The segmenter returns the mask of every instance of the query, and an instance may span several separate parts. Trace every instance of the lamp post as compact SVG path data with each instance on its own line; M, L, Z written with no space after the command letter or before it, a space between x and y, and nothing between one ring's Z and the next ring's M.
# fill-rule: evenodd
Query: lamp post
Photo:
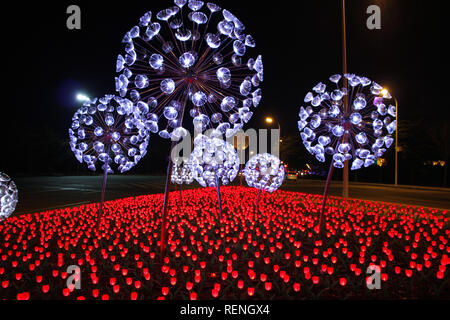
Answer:
M90 98L86 95L82 93L78 93L76 96L76 99L81 102L89 102L90 100Z
M396 123L395 142L395 175L394 182L396 187L398 184L398 154L399 150L398 139L398 129L399 125L398 116L398 101L396 97L392 97L394 98L396 114ZM388 94L388 90L386 89L384 89L380 92L384 95L386 95Z
M273 124L273 123L275 120L271 117L266 117L265 120L266 123L269 124ZM280 124L277 120L277 122L279 133L279 142L282 142L281 137L281 129Z
M342 34L342 59L343 75L347 74L347 43L346 8L346 4L345 0L342 0L342 6L341 10L342 20L341 30ZM348 161L345 161L343 171L343 186L342 195L345 200L347 200L349 196L349 165ZM344 94L344 113L347 114L348 110L348 96ZM348 89L348 83L346 78L344 76L344 85L345 89ZM347 142L347 138L343 141Z
M396 108L396 135L395 139L396 143L395 154L395 186L399 185L398 184L398 153L399 149L398 140L398 128L399 124L398 117L398 102L397 98L394 97L395 104Z
M282 142L281 137L281 129L279 121L276 121L277 123L278 127L278 134L279 132L278 138L278 145ZM273 118L269 116L265 118L265 122L270 125L274 123L275 121ZM272 153L272 150L271 151Z

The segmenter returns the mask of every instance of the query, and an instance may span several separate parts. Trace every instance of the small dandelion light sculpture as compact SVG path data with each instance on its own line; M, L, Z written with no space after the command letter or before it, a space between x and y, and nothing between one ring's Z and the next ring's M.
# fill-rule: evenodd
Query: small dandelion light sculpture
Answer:
M262 57L248 58L256 46L255 41L251 35L246 33L244 24L231 12L212 3L206 3L196 0L174 0L174 6L156 13L148 12L140 18L138 25L134 27L124 36L125 52L117 57L116 70L119 74L116 78L116 91L123 97L127 96L134 102L140 101L148 106L150 110L148 117L151 121L150 131L173 141L177 141L186 135L186 130L183 126L183 119L187 103L191 106L189 113L198 132L202 132L208 128L216 128L229 137L239 131L249 121L253 114L251 110L259 105L261 98L260 84L263 80L263 68Z
M233 181L239 171L239 158L236 151L231 144L217 137L210 138L204 135L200 135L194 139L194 149L190 157L191 169L197 182L204 187L217 187L219 192L220 183L226 185Z
M389 103L392 98L388 91L378 84L365 77L361 77L353 74L345 74L343 78L341 75L334 75L329 78L332 83L331 87L323 83L317 84L306 96L304 101L308 106L300 108L298 126L303 143L307 150L320 162L325 162L327 155L331 156L332 161L324 193L324 201L319 222L319 231L321 226L328 188L334 168L344 168L344 161L351 161L351 170L356 170L373 165L386 151L394 142L392 135L396 130L396 107Z
M190 164L188 160L186 159L180 159L179 161L175 161L173 165L172 175L171 179L172 183L175 183L180 185L185 184L191 184L194 180L194 176L190 169Z
M256 212L258 212L259 200L262 189L263 190L271 193L277 190L282 184L284 180L285 172L284 166L281 163L280 159L273 155L266 153L262 154L258 154L249 159L244 170L244 175L248 186L258 189L258 193L256 201Z
M179 158L177 161L174 161L173 166L171 178L171 182L175 184L178 184L180 188L180 203L182 203L182 185L185 184L191 184L194 180L194 175L190 169L190 164L188 159Z
M18 202L18 190L16 184L12 181L10 177L4 173L0 173L0 221L8 218L14 211Z
M216 187L217 189L220 217L221 220L222 216L222 210L220 194L220 183L226 185L233 181L239 171L239 158L236 151L231 144L217 137L210 138L204 135L199 135L194 140L194 149L190 157L191 169L197 182L204 187Z
M222 209L220 193L220 181L224 185L226 185L234 180L239 170L239 158L236 151L231 144L217 137L209 137L199 134L194 140L194 149L191 154L189 161L190 165L190 170L198 183L204 187L216 187L218 198L220 221L222 218ZM164 214L162 217L161 240L161 254L163 254L166 246L165 235L166 217Z
M131 170L146 154L149 141L149 133L146 127L145 109L141 109L129 100L112 95L106 95L102 98L85 102L83 106L77 110L72 119L72 124L69 130L70 146L78 161L87 165L90 170L96 171L97 167L102 168L104 173L99 214L99 220L101 216L106 186L107 174L117 171L121 173Z

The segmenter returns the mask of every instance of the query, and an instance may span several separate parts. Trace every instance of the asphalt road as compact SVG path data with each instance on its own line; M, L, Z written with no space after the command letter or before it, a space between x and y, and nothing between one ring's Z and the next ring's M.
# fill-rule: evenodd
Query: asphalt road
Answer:
M102 176L73 176L69 177L44 177L18 178L14 179L19 189L19 202L14 214L34 213L64 207L70 207L93 202L99 202L102 180ZM387 185L356 183L350 183L349 193L352 198L407 204L450 210L450 189L402 186L395 187ZM110 175L108 179L105 200L110 200L147 194L160 193L164 192L165 177L156 176ZM296 181L285 181L281 189L286 190L314 194L323 194L324 181L300 179ZM342 192L341 182L332 182L329 192L330 195L341 196ZM196 188L197 184L189 185L182 188ZM239 185L238 177L233 184Z

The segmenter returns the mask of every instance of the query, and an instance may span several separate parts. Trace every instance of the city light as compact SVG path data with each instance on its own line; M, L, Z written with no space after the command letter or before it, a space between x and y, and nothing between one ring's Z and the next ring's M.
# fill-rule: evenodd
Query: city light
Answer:
M274 121L272 117L266 117L265 121L267 122L265 123L272 124Z
M90 98L86 95L82 93L78 93L76 97L77 100L83 102L89 102L90 100Z

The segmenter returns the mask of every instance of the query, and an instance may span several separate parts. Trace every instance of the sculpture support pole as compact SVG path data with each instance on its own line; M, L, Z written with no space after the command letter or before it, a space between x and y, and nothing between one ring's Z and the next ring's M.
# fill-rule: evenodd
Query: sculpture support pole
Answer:
M166 244L165 234L166 220L168 205L168 198L170 190L171 182L171 178L173 166L172 157L172 151L175 145L175 141L174 143L173 141L169 157L169 164L168 164L166 180L165 187L164 198L162 215L161 236L161 243L160 248L161 254L161 258L163 258L165 250Z
M180 193L180 206L182 203L182 184L178 185L180 186L180 191L179 189Z
M332 160L328 175L326 182L324 191L323 198L320 215L319 218L319 226L318 224L319 230L319 234L321 237L323 227L321 226L325 223L323 223L323 219L326 203L328 192L329 187L332 177L334 169L333 163L335 162Z
M101 218L103 213L102 212L103 208L103 204L105 196L107 179L109 163L109 157L108 157L105 163L105 169L104 169L102 185L101 198L98 214L97 219L97 228L99 227Z
M164 196L163 208L162 215L161 238L161 259L163 259L165 251L166 244L165 233L166 218L168 206L168 198L170 190L171 179L172 173L173 168L172 153L177 143L176 141L172 141L172 144L170 149L166 180ZM185 109L187 98L187 94L184 102L184 106L182 110L181 116L178 120L178 124L182 124L184 116Z
M221 221L222 219L222 207L221 200L219 179L217 175L218 174L215 174L216 182L216 186L218 198L219 210L219 217Z
M259 211L259 201L261 193L261 189L259 189L258 192L256 202L256 213L260 212Z

